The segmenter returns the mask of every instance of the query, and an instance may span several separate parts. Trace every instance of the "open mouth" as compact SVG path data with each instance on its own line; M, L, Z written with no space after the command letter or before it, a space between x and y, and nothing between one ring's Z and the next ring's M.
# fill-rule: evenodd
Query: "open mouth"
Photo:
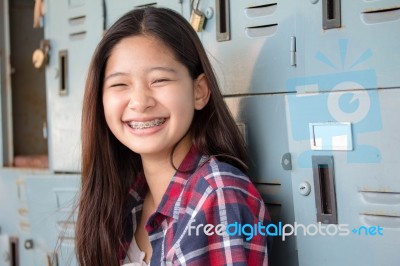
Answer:
M165 123L166 119L164 118L158 118L153 120L142 122L137 122L133 121L128 123L129 126L134 129L146 129L154 127L159 126Z

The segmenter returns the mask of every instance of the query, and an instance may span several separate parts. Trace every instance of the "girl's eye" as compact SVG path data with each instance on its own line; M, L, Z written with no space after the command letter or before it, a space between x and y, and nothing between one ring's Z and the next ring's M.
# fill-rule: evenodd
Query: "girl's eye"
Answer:
M159 79L157 79L153 81L153 84L157 84L169 81L169 79L163 78Z
M121 87L128 86L126 84L122 83L118 83L110 85L110 87Z

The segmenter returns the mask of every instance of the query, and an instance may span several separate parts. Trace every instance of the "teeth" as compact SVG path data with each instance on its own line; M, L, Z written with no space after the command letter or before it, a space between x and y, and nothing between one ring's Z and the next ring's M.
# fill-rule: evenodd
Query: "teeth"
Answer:
M158 118L153 120L144 122L130 122L129 125L131 128L136 129L145 129L150 128L156 126L162 125L166 120L165 118Z

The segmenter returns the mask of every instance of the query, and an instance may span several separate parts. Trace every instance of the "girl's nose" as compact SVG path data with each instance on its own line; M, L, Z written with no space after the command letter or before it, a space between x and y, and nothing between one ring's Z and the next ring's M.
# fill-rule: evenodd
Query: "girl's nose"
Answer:
M136 87L131 89L130 95L130 99L128 107L138 112L143 112L147 109L154 106L155 104L155 100L152 95L148 88L141 86L140 87Z

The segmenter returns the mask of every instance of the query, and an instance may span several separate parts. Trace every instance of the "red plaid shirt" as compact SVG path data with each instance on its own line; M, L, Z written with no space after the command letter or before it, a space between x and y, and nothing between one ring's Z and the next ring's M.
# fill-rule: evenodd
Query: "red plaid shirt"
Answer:
M268 265L268 251L267 236L257 233L250 237L239 232L234 232L235 226L247 224L252 225L267 225L270 219L262 199L254 186L250 181L240 170L213 157L201 156L193 146L181 164L178 171L173 177L157 210L147 221L146 227L153 250L150 265L236 265ZM140 175L130 193L125 220L124 242L120 248L118 256L121 263L125 257L141 214L143 199L147 189L147 184L144 177ZM229 234L224 230L229 224L233 224ZM218 235L216 226L221 224L222 229ZM206 231L205 224L210 224ZM247 233L251 228L246 228Z

